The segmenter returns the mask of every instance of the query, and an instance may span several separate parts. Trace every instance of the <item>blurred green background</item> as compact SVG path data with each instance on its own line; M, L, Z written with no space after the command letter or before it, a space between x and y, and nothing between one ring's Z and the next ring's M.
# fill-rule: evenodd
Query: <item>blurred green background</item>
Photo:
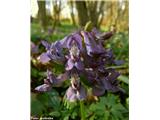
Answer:
M129 28L128 24L129 20L128 10L129 5L128 1L124 0L96 1L78 1L74 0L70 1L64 0L49 0L43 1L31 0L31 43L40 50L37 52L31 52L31 117L36 117L40 118L47 117L52 117L56 120L73 120L71 119L79 120L81 119L79 106L76 102L72 104L63 102L63 97L69 83L65 83L62 87L58 88L54 88L51 92L43 93L36 93L34 90L35 87L43 83L43 79L46 77L45 72L48 67L52 68L55 73L58 74L58 72L63 70L63 66L59 65L46 64L44 65L38 62L37 58L41 53L45 51L44 47L40 44L40 40L46 40L51 42L59 40L63 38L67 35L75 31L83 29L85 25L88 21L91 21L93 25L101 31L110 31L113 27L117 30L115 34L107 43L105 48L112 48L115 56L115 60L123 60L124 64L117 66L111 66L121 73L121 75L118 79L122 88L127 92L124 94L118 93L114 94L110 93L107 93L103 96L98 98L94 96L90 95L87 99L84 104L86 109L83 110L87 120L129 120L129 86L129 49Z

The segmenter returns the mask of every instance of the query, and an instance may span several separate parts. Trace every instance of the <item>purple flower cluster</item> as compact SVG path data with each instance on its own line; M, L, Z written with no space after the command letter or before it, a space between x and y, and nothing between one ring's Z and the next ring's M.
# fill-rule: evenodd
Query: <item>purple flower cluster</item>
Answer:
M56 62L56 63L65 65L65 73L60 74L59 76L55 76L50 70L47 70L47 77L48 78L44 79L44 84L39 86L34 89L41 92L43 92L48 91L52 89L53 86L59 86L66 80L70 80L70 85L66 92L65 98L70 101L80 100L84 100L87 96L87 90L85 86L85 83L89 84L89 88L91 86L93 95L97 96L101 96L102 95L107 91L116 92L120 90L120 88L118 85L117 77L120 75L118 72L111 68L107 68L107 66L115 63L113 54L111 49L106 49L104 44L106 40L107 39L108 39L112 36L114 32L113 31L102 33L101 33L94 28L91 32L85 31L79 31L75 33L71 34L63 39L50 44L46 41L42 41L42 43L45 47L46 48L46 52L41 54L39 58L40 62L45 63L49 62L50 61ZM81 77L81 76L85 77L86 82L82 82Z

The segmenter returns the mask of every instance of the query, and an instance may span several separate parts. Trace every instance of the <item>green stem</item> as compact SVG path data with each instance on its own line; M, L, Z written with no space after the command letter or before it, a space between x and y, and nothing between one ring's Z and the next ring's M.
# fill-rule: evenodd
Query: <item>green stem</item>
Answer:
M85 120L85 114L84 109L85 111L84 106L84 102L82 101L80 101L80 110L81 116L81 120Z
M127 66L125 65L121 66L110 66L106 68L111 68L118 69L127 68Z

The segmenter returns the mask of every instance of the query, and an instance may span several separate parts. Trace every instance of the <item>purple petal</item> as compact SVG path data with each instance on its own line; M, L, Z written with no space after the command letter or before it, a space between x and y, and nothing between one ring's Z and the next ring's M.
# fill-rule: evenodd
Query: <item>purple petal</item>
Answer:
M99 54L100 53L104 53L105 49L104 50L101 44L101 42L96 43L94 36L90 33L88 33L88 35L90 39L91 42L92 40L92 44L95 49L94 48L94 52L97 54L98 53Z
M84 69L84 65L82 61L80 60L76 62L75 65L78 70L83 70Z
M46 84L50 85L51 84L49 79L44 79L44 84Z
M52 43L50 49L51 49L57 52L61 52L62 48L62 43L59 41L55 41L57 42Z
M107 52L106 56L110 58L113 56L113 52L112 49L107 49L106 52Z
M106 40L104 39L109 39L113 34L113 32L111 30L110 32L106 32L99 35L96 35L97 39Z
M68 37L65 42L66 46L66 48L70 48L71 47L71 43L73 40L71 35L69 36Z
M104 49L101 48L95 41L95 40L91 34L86 32L82 31L82 35L84 36L84 42L86 46L87 52L87 54L90 56L92 56L92 54L99 54L104 53Z
M42 53L38 58L39 61L44 64L50 61L50 59L47 54L48 53Z
M73 101L77 100L76 91L71 87L70 86L66 92L66 96L67 100L71 101L69 102L75 102Z
M74 67L74 63L72 59L68 59L66 67L66 70L70 70Z
M67 72L63 74L61 74L57 77L51 72L53 71L47 70L47 80L49 80L45 82L51 84L55 86L60 86L64 80L68 79L68 73Z
M103 40L108 39L113 35L113 31L112 31L101 33L95 28L93 28L92 31L92 33L97 37L95 38L99 39Z
M105 89L109 91L114 92L120 91L119 87L116 85L107 80L104 82L104 85Z
M115 80L115 79L120 75L118 71L117 73L116 71L111 69L109 76L107 76L107 79L111 81Z
M47 54L50 58L56 62L58 62L62 63L66 60L65 59L64 55L62 51L62 47L60 42L54 42L56 43L52 43L50 48L47 52Z
M118 92L119 91L123 92L125 91L117 86L112 86L112 89L109 91L114 92Z
M52 44L50 49L48 51L47 49L47 54L50 59L55 61L58 62L63 63L65 60L65 58L60 47L58 48L55 47L55 44ZM58 46L58 42L56 45Z
M59 75L57 78L60 82L62 82L68 79L69 79L70 76L69 76L68 72L66 72L64 73Z
M87 32L89 33L87 33L90 40L95 47L97 45L94 37L91 33Z
M42 45L46 47L46 49L49 49L50 47L50 43L44 40L41 41Z
M56 41L54 44L54 45L57 50L57 51L61 51L62 49L62 43L60 41Z
M51 72L53 71L47 70L47 77L49 80L51 84L57 84L57 80L56 76Z
M88 36L87 37L87 33L82 31L82 34L84 38L84 43L85 43L88 55L92 56L91 53L91 52L95 51L93 49L95 48L93 48Z
M80 94L77 94L77 98L80 100L84 100L86 98L87 94L87 93L84 87L81 85L80 90L77 92Z
M47 84L42 84L44 85L41 85L35 88L36 91L43 92L50 91L51 90L51 86Z
M116 79L119 75L120 74L112 69L108 70L110 71L108 76L106 78L102 78L101 81L105 89L113 92L116 92L120 90L118 86L117 87L118 83L117 85L118 80L117 82Z
M66 48L70 47L68 45L68 43L72 40L72 36L70 35L63 38L63 39L59 41L61 43L61 47Z
M74 41L72 38L72 36L68 39L67 44L67 48L70 49L73 41Z
M98 96L100 96L104 94L105 92L105 88L104 90L103 86L101 86L95 85L97 86L93 86L92 91L93 95Z
M76 33L75 35L74 33L72 40L73 38L76 42L80 50L84 49L83 48L82 43L82 38L80 34Z
M104 78L102 79L101 80L101 81L105 89L108 90L112 89L112 85L110 81Z
M91 32L95 35L97 35L95 36L102 34L95 28L93 28Z

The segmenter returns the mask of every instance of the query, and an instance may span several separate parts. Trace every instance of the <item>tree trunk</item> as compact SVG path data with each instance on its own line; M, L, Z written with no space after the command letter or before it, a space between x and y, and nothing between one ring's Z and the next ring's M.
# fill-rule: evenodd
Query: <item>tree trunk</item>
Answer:
M94 27L97 27L98 16L97 11L97 3L99 2L95 1L88 1L88 9L89 17Z
M46 30L47 24L47 22L46 17L47 19L46 15L45 2L46 1L37 1L38 3L38 9L39 7L38 12L38 18L42 27L42 30Z
M69 1L70 7L71 12L70 13L72 21L72 24L75 25L76 25L75 18L73 10L74 5L73 7L73 1Z
M89 20L88 14L87 13L87 9L86 2L84 1L76 1L75 4L76 2L76 6L78 14L78 18L79 20L78 21L80 26L85 26L85 25Z
M101 17L99 21L97 19L98 24L97 22L97 25L99 28L102 23L104 16L104 8L105 2L103 1L100 2L99 12L98 13L99 17L100 17L101 14ZM98 18L98 19L99 19L99 18Z
M60 25L60 19L61 5L61 1L53 1L53 17L54 21L53 22L52 29L54 30L57 25Z

